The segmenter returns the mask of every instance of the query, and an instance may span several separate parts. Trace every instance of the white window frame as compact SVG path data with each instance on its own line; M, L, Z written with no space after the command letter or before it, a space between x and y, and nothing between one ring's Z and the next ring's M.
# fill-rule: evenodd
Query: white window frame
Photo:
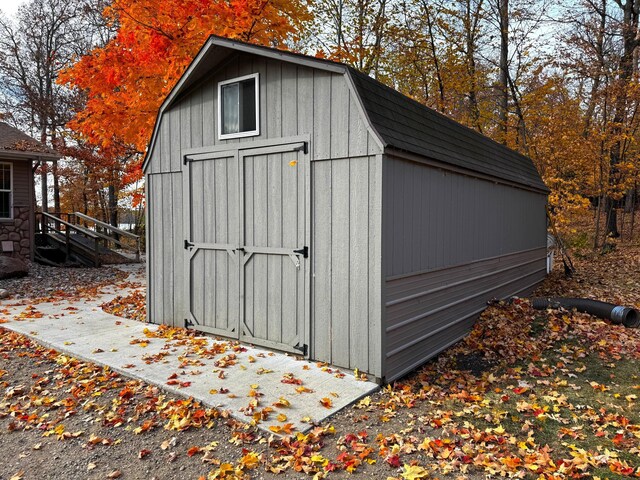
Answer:
M218 99L217 113L218 125L218 138L221 140L246 137L260 135L260 111L259 94L260 88L259 77L259 73L255 73L219 82L217 91ZM222 94L221 96L222 87L229 84L241 82L252 78L255 78L255 109L256 117L255 121L256 129L251 131L247 131L235 133L223 134L222 131Z
M0 188L0 192L4 193L7 192L9 193L9 217L4 217L0 216L0 221L6 221L13 220L14 216L13 215L13 192L15 187L14 183L13 174L13 162L0 162L0 166L8 165L10 174L10 189L8 190Z

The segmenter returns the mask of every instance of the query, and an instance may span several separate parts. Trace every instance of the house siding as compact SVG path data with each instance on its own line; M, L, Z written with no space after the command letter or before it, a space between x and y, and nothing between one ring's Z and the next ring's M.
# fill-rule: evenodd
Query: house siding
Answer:
M527 292L545 277L546 239L545 194L455 173L399 158L387 157L384 162L383 217L383 255L385 259L385 377L388 381L397 378L461 338L467 333L488 300Z
M12 163L13 190L12 195L13 219L0 220L0 241L13 241L13 252L9 255L25 259L31 259L33 254L32 250L33 240L33 180L31 166L31 161L19 160L13 161L0 159L0 162Z

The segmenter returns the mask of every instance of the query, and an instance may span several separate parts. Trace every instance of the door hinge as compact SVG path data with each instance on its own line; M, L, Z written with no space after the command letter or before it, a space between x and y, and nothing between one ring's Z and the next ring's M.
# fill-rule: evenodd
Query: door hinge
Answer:
M303 248L293 250L293 253L302 255L304 259L305 258L308 258L308 255L309 251L308 246L304 246Z
M185 239L184 242L184 249L188 249L194 246L194 244Z
M298 344L293 347L293 348L301 352L304 357L305 355L305 358L308 354L308 346L307 344L303 344L303 345Z
M188 328L194 325L192 321L188 319L185 318L184 321L184 327L187 328Z
M190 160L187 155L184 155L183 158L183 165L187 165L187 164Z
M308 154L308 142L304 141L301 145L293 149L295 150L292 151L302 151L305 155Z

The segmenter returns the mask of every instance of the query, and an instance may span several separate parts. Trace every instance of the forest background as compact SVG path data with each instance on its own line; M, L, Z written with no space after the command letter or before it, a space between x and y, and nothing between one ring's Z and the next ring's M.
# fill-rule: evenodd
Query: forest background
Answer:
M130 222L138 233L144 230L144 205L141 166L159 106L210 33L345 62L422 103L532 158L550 190L549 203L552 222L575 242L599 248L619 238L630 241L634 236L640 166L639 0L582 0L577 2L541 0L125 0L28 0L12 15L0 12L0 119L26 131L66 155L62 161L38 167L43 192L51 192L52 204L41 207L56 212L80 211L117 225Z

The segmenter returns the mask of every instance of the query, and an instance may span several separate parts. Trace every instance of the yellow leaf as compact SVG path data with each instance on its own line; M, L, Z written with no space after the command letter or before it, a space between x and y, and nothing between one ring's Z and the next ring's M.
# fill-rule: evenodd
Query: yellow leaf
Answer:
M260 461L260 456L254 452L250 451L242 457L240 461L240 465L244 468L249 469L254 469L259 465Z
M409 465L405 464L403 467L403 472L401 473L401 477L406 480L418 480L426 478L428 476L428 472L422 467L415 465Z

